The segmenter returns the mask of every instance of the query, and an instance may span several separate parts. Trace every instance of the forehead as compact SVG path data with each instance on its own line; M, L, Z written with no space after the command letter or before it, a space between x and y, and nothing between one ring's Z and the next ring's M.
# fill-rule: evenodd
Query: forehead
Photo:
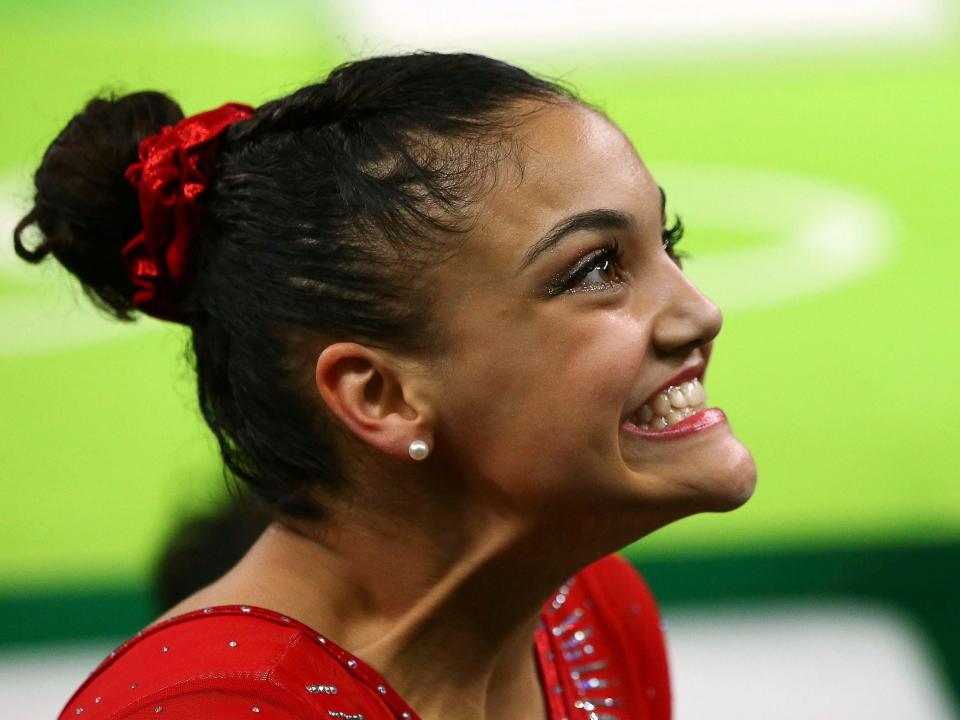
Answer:
M485 195L478 211L474 243L476 251L520 258L526 248L559 221L574 213L600 208L617 209L634 215L638 223L660 222L660 200L658 188L630 142L620 129L604 116L579 104L545 105L535 111L515 130L513 138L517 150L516 163L504 163L493 189Z

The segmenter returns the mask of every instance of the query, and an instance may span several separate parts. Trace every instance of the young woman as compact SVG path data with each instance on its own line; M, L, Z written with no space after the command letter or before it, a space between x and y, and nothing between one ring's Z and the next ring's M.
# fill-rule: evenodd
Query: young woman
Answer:
M657 608L643 582L615 551L681 517L739 507L754 492L755 465L718 408L708 408L702 379L722 314L685 278L674 250L680 225L665 226L664 195L618 126L561 87L484 56L419 53L365 60L338 67L326 80L254 109L234 103L185 119L174 101L153 91L91 102L54 140L37 171L35 206L15 231L17 253L35 263L51 253L78 277L93 301L125 320L139 311L190 326L201 410L220 444L225 464L275 509L276 519L233 569L171 610L108 657L67 703L63 718L380 718L553 720L669 718L671 696ZM40 243L27 243L23 230L37 224Z

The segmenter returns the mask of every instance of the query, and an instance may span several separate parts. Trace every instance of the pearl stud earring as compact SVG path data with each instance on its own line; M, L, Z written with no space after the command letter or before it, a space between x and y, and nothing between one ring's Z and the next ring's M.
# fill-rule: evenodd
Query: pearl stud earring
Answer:
M424 459L428 456L430 449L426 442L422 440L415 440L410 443L408 450L410 457L418 461Z

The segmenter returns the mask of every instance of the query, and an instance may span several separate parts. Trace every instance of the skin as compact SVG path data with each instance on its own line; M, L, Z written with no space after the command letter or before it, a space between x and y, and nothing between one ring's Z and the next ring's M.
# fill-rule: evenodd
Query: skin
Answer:
M445 334L444 349L428 358L412 358L350 342L331 343L316 357L316 399L328 407L354 471L350 501L328 500L329 516L323 523L274 523L231 572L169 612L167 616L212 604L247 603L268 607L306 622L377 669L425 720L445 718L541 720L548 715L538 681L532 638L542 605L561 583L590 563L679 518L703 511L728 511L745 503L755 489L754 461L726 422L682 439L659 441L630 436L621 428L624 419L677 372L704 359L723 322L718 308L695 288L663 248L660 190L627 138L603 115L566 101L535 108L515 132L524 170L506 162L478 207L477 224L457 255L427 272ZM570 235L519 271L526 250L570 214L600 208L619 210L633 218L631 227L614 231L583 230ZM614 234L623 249L620 267L598 265L574 291L551 296L545 289L583 255L607 243ZM414 439L426 440L432 452L422 463L410 459L407 448Z

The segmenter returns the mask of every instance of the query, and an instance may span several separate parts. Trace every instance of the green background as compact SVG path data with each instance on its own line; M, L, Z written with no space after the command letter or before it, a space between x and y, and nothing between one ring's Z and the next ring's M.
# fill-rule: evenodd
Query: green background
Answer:
M779 212L767 196L737 206L742 228L719 222L713 206L725 200L688 179L699 166L803 178L805 183L848 190L868 200L890 220L890 251L873 271L818 292L766 304L738 302L728 311L710 370L707 389L756 456L760 478L754 498L732 514L696 516L664 529L627 550L664 602L706 602L725 597L858 594L896 602L926 624L955 681L960 677L957 566L960 543L960 478L957 471L959 384L956 377L960 201L960 41L938 44L830 44L816 50L692 52L659 60L646 53L604 49L505 55L533 70L562 76L624 128L688 225L689 272L697 280L697 259L774 243L753 221ZM92 314L75 285L55 267L19 268L7 257L0 268L0 479L4 508L0 532L0 610L0 643L127 631L149 616L148 580L158 549L183 515L216 504L225 493L212 440L199 418L181 329L146 319L126 328ZM159 89L170 93L190 114L233 100L258 104L321 77L346 58L336 11L315 3L56 2L0 5L0 173L7 205L26 211L29 176L50 140L89 97L105 90ZM704 277L704 290L723 304L724 289ZM56 619L45 631L30 623L37 616Z

